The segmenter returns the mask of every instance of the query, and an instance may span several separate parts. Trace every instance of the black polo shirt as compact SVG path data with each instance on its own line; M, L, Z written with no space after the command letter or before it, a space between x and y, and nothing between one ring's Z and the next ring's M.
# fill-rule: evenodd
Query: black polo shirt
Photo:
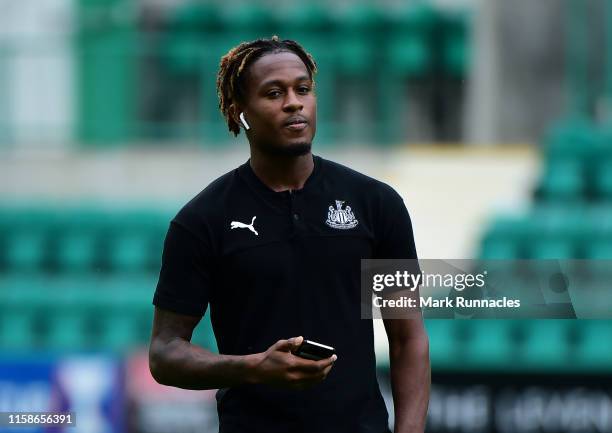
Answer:
M257 177L248 162L217 179L181 209L171 223L165 242L160 276L153 303L161 308L188 315L203 316L209 304L211 319L220 354L240 355L263 352L278 340L301 336L335 347L339 357L326 380L308 390L284 390L262 385L246 385L219 391L217 395L221 432L318 432L382 433L387 431L388 415L376 381L373 322L360 319L360 258L417 258L410 219L402 199L391 187L339 164L314 156L314 169L301 190L274 192Z

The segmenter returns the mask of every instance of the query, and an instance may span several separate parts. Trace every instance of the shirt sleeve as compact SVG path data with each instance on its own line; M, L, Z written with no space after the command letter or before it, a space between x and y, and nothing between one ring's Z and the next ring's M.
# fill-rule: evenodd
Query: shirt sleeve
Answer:
M393 274L397 271L404 272L414 275L419 275L421 271L418 259L410 216L402 198L395 190L387 186L379 211L379 238L374 255L374 259L386 259L384 266L380 267L378 271L389 274ZM407 287L403 286L386 287L382 296L391 296L398 291L404 293ZM414 292L413 296L418 296L418 292ZM406 309L399 309L400 313Z
M162 264L160 274L153 301L155 306L178 313L200 317L205 314L211 293L213 258L209 248L204 242L181 224L173 220L166 235L162 257Z
M417 255L411 220L407 209L401 196L395 191L389 187L387 187L379 208L379 215L378 240L374 255L375 259L418 259Z

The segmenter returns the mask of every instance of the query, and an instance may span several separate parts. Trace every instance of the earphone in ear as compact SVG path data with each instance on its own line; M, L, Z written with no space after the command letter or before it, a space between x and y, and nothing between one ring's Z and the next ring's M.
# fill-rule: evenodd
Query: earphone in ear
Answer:
M244 112L241 112L239 116L240 119L246 131L250 129L250 127L246 121L244 116Z

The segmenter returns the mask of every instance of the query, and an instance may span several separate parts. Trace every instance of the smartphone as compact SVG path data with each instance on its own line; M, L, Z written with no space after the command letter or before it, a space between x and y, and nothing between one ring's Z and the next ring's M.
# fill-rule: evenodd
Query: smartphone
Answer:
M334 348L326 345L309 340L304 339L302 343L298 349L294 353L295 355L306 359L315 360L319 360L331 357L335 352Z

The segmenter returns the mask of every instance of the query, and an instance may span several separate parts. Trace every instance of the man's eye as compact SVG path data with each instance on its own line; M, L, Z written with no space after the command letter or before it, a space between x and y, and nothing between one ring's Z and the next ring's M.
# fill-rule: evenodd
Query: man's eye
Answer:
M303 86L298 89L301 93L308 93L310 91L310 87L304 86Z
M278 90L272 90L267 93L267 96L272 97L276 97L280 95L282 93Z

